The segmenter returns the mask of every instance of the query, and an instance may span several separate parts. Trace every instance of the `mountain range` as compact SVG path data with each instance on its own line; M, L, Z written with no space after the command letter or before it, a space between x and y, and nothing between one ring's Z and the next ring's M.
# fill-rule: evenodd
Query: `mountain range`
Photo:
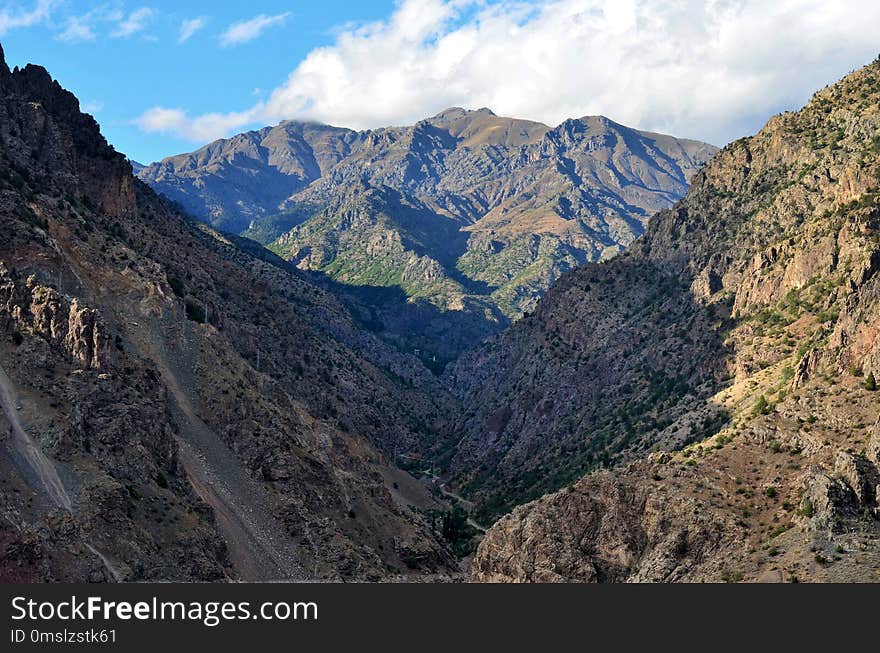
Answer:
M454 107L414 125L357 132L341 128L291 121L217 141L188 154L178 155L140 169L137 176L191 214L218 229L255 239L298 268L318 273L349 291L366 323L395 344L449 360L535 307L537 300L562 273L586 262L603 260L615 255L642 233L649 215L681 198L693 173L717 150L708 144L630 129L601 116L567 120L554 129L538 122L499 117L487 109L470 111Z
M298 580L540 582L877 581L880 548L880 59L817 93L803 109L774 116L760 132L713 153L708 146L630 130L599 117L566 122L556 128L453 108L413 127L361 132L291 122L213 144L197 152L140 169L107 144L93 118L39 65L9 70L0 52L0 504L0 579L6 582ZM522 238L582 252L567 263L515 255ZM515 279L539 260L550 270L535 287Z

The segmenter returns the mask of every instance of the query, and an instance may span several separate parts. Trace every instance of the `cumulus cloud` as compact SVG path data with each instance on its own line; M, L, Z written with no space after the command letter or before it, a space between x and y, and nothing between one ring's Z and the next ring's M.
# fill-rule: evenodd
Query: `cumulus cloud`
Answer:
M197 142L209 141L217 138L219 134L230 134L244 125L250 124L258 120L260 116L258 110L251 110L239 113L211 113L192 118L179 108L170 109L161 107L155 107L145 112L133 122L142 130L149 133L162 133L171 134Z
M812 92L875 57L880 47L876 37L880 6L876 0L855 0L845 3L816 0L692 0L555 0L488 4L469 0L403 0L387 20L338 30L333 44L311 51L266 99L241 112L191 116L177 108L174 119L154 122L142 116L138 122L146 131L166 131L198 141L221 137L247 126L295 117L358 128L410 123L450 106L491 107L496 113L539 120L554 125L567 118L601 113L627 125L706 140L718 144L757 130L772 113L800 106ZM244 41L249 29L236 32ZM159 117L162 107L147 113Z
M25 9L17 5L7 6L0 10L0 36L4 35L11 30L19 28L30 27L41 23L49 19L52 7L56 3L52 0L38 0L31 9Z
M133 11L126 16L121 16L115 28L111 33L111 37L123 38L131 36L144 30L155 15L155 10L146 7L142 7Z
M72 16L67 18L64 24L64 29L57 36L58 40L70 43L76 43L92 41L96 40L96 34L90 22L92 16L87 15L83 16Z
M285 13L274 15L261 14L251 19L234 23L227 28L220 36L220 42L222 46L227 47L244 43L251 41L259 37L266 29L283 24L291 13L286 12Z
M178 43L183 43L190 39L195 34L206 26L207 20L204 16L191 19L186 19L182 21L178 38Z

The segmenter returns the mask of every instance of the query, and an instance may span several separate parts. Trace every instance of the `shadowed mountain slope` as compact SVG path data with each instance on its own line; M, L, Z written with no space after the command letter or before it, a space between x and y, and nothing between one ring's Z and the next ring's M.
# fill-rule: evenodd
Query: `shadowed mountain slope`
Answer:
M401 575L453 574L457 566L442 540L412 505L442 508L420 484L387 463L386 452L407 451L436 434L452 403L435 379L414 357L400 354L363 330L337 299L264 250L252 251L171 209L132 173L130 162L107 145L92 117L80 113L78 102L37 65L11 71L0 62L0 495L4 519L0 521L0 579L25 581L150 580L386 579Z

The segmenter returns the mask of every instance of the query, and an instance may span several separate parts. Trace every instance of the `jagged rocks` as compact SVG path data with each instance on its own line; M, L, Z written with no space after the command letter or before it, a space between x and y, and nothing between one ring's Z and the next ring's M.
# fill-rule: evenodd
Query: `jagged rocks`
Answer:
M78 300L73 299L68 312L69 317L67 333L64 339L64 345L70 353L83 367L96 369L100 369L106 365L110 350L110 338L104 331L96 310L81 306Z
M848 485L855 495L859 503L865 506L875 507L875 488L880 480L876 466L869 460L861 456L842 451L837 456L835 463L835 472Z
M867 458L880 468L880 417L879 417L873 428L870 436L866 450L867 452Z
M822 353L819 349L815 348L807 352L798 363L792 383L794 388L800 387L807 383L813 373L818 367L821 360Z
M692 291L697 298L702 299L707 299L723 289L724 285L723 281L716 271L706 268L697 276L692 285Z
M857 511L858 501L851 487L841 478L828 473L820 467L814 467L802 479L802 491L799 509L798 519L807 530L839 531L845 518L852 517Z
M0 273L6 298L1 311L2 317L10 322L17 332L29 332L42 337L61 346L84 369L104 369L109 366L111 354L111 340L97 310L83 305L78 298L68 299L54 289L39 283L32 274L23 285L13 281L4 266Z

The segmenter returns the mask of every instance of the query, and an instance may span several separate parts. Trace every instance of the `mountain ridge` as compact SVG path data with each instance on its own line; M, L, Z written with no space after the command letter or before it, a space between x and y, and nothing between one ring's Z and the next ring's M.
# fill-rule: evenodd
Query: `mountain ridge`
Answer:
M139 171L140 178L199 218L225 230L254 238L297 266L353 288L401 288L409 301L381 307L374 319L384 337L409 349L426 349L449 360L532 309L536 301L559 275L575 266L615 255L642 233L644 223L655 210L668 206L685 192L689 178L716 149L700 142L630 129L601 116L567 120L555 127L496 115L489 110L451 108L409 126L360 131L292 121L214 142L192 153L163 160ZM411 338L410 332L431 332L431 326L408 315L412 301L435 307L439 337Z
M652 218L645 235L620 256L602 265L586 265L562 277L532 314L451 367L449 387L459 387L464 404L463 417L451 429L463 437L449 468L461 491L477 501L485 518L531 498L497 521L478 548L472 578L493 582L864 581L876 578L880 465L880 406L875 379L880 370L880 302L880 58L816 94L802 110L776 115L755 135L727 145L695 177L686 198Z

